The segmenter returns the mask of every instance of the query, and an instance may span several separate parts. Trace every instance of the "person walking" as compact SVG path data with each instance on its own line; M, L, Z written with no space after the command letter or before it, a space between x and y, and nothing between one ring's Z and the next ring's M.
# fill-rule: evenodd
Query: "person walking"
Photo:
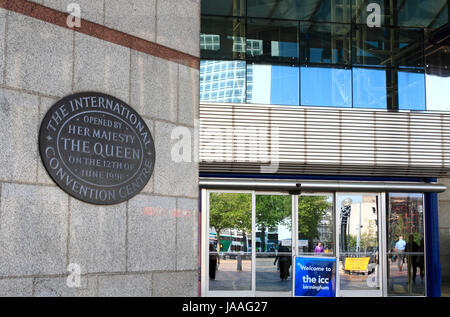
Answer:
M291 257L289 248L285 246L280 246L278 251L279 253L276 257L273 264L275 265L278 260L278 264L279 262L280 276L281 280L286 280L290 275Z
M398 241L396 242L395 247L395 251L397 254L397 265L399 269L400 273L402 271L404 259L405 250L406 246L406 242L403 240L403 236L400 236Z

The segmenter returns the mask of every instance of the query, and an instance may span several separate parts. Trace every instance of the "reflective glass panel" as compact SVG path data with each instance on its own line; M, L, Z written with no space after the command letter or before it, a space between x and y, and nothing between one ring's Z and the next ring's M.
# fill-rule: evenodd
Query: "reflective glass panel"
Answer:
M247 0L247 13L248 17L256 17L278 19L285 19L294 20L298 18L296 0Z
M414 67L423 68L423 30L419 29L414 29L390 28L389 31L394 46L392 50L392 55L390 65L398 67Z
M408 29L377 27L369 27L365 25L355 25L353 29L352 60L354 65L361 65L385 67L392 66L419 67L423 66L422 31L415 29Z
M270 65L248 64L247 69L247 102L250 103L268 104L289 105L299 105L299 67L295 67L278 65Z
M381 26L423 27L432 28L437 28L448 22L448 11L447 0L407 0L391 2L387 2L383 0L353 0L352 12L354 21L359 24L370 24L375 18L375 14L379 13L380 17ZM378 4L380 11L373 9L373 4ZM385 3L387 3L389 11L385 11ZM394 9L389 9L392 3Z
M207 17L202 17L201 23L200 46L201 58L220 59L245 59L246 46L245 35L245 19L235 18Z
M389 196L389 207L387 220L387 265L388 295L393 296L398 295L402 296L425 295L425 278L424 239L424 219L423 194L413 194L391 193Z
M450 110L450 49L448 47L444 46L432 54L426 56L426 62L427 66L426 75L426 96L427 110Z
M386 72L383 70L359 68L353 68L353 107L358 108L375 108L386 109L387 105L386 88Z
M209 290L226 290L231 291L236 290L251 290L252 284L251 230L252 226L252 195L243 193L210 193L209 200L209 261L208 265L209 271Z
M400 71L398 73L398 87L399 109L402 110L425 110L425 77L423 73Z
M340 107L351 107L351 70L336 68L314 67L301 67L301 104L305 106L317 106Z
M331 22L335 22L350 23L351 19L351 0L303 0L301 1L297 1L297 7L298 19L302 20L311 21Z
M257 17L279 19L315 21L332 22L343 22L348 23L350 22L351 4L351 0L304 0L300 1L296 0L247 0L248 6L248 17Z
M346 64L351 62L350 58L351 36L350 25L323 23L318 23L300 22L301 38L301 62L306 63Z
M275 292L289 296L292 288L292 222L291 218L292 212L292 199L290 195L256 195L256 291Z
M354 25L353 35L352 54L353 64L360 65L378 65L385 66L389 64L389 57L386 52L390 49L389 34L385 28L371 28L360 25Z
M204 15L210 15L233 16L245 16L246 6L246 0L219 0L221 1L213 0L201 0L201 13Z
M407 0L405 1L397 2L396 12L399 26L414 27L431 27L436 28L448 22L448 13L447 0L429 0L425 1L421 0Z
M246 63L243 61L224 61L202 60L200 63L200 100L206 102L242 103L245 103L246 68Z
M426 92L427 110L450 111L450 76L442 76L436 75L426 74Z
M335 235L334 226L333 195L303 195L298 197L298 256L335 256Z
M362 291L380 291L379 273L379 247L378 224L378 210L377 195L371 194L342 194L338 196L337 203L339 207L339 265L340 287L341 291L355 290Z
M262 20L260 19L247 19L247 59L257 61L276 61L297 62L298 58L298 23L290 21Z

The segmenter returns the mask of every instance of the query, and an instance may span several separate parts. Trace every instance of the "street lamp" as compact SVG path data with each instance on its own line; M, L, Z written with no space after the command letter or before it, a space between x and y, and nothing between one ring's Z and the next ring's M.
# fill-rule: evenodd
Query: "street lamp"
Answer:
M342 201L341 206L341 240L341 251L346 252L347 250L347 225L351 210L352 200L351 198L346 198Z
M343 207L347 207L351 206L352 202L352 199L350 198L346 198L342 201L341 206Z

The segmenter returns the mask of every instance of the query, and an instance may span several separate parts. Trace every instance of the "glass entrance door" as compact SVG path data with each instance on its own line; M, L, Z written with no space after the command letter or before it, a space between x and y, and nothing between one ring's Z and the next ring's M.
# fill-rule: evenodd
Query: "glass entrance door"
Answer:
M227 191L207 191L203 197L207 202L206 211L204 221L209 236L202 236L202 244L208 254L202 266L206 268L202 278L206 281L204 285L207 296L292 296L292 266L293 244L293 207L296 196L275 192L265 193L250 191L231 192Z
M202 254L202 296L293 296L294 291L293 271L294 257L327 257L336 258L336 296L424 296L426 292L426 273L424 248L425 244L423 193L304 193L300 195L272 192L202 190L202 211Z
M255 220L255 286L256 296L277 296L289 297L292 293L292 277L293 231L292 210L293 200L292 196L272 193L267 194L256 193Z
M381 210L382 208L381 203L380 194L354 194L338 193L336 200L337 227L338 287L338 296L382 296L381 264L380 254L383 254L381 248Z
M253 262L252 249L254 244L252 240L252 227L253 194L250 192L212 192L208 193L209 217L207 218L208 236L203 245L207 247L207 259L206 264L208 277L207 290L217 296L235 296L240 293L243 296L252 296L253 274Z

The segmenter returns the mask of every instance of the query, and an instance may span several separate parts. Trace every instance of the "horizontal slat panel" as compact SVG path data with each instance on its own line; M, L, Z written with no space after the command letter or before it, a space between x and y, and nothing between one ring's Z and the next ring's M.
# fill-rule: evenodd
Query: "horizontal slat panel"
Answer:
M257 172L270 161L279 163L278 173L337 174L400 176L441 177L450 173L450 115L443 113L405 112L391 112L376 110L254 105L207 104L200 106L200 170L204 172L239 172L244 173Z

